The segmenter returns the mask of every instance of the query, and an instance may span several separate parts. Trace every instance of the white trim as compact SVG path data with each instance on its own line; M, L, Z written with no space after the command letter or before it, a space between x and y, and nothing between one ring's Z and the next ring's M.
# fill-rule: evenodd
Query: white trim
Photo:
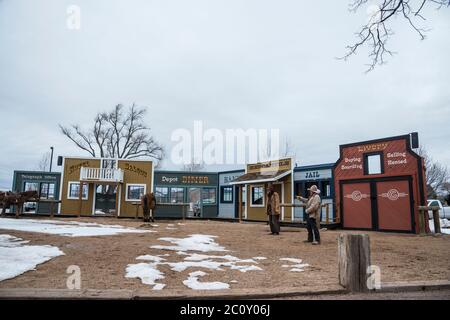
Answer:
M60 203L58 203L58 214L61 214L62 207L63 195L64 176L65 168L65 159L63 156L62 168L60 184L60 191L59 193Z
M119 217L120 216L121 204L121 196L123 184L118 184L117 186L118 198L117 209L116 215Z
M85 157L67 156L63 156L63 163L65 158L69 159L88 160L99 160L103 159L110 160L126 161L133 162L154 162L150 159L132 159L120 158L96 157Z
M292 169L291 180L291 203L293 203L295 202L294 191L294 172ZM294 222L294 211L295 207L291 207L291 222Z
M245 185L245 202L244 215L246 220L248 217L248 212L247 208L248 204L249 200L248 202L248 195L249 195L248 191L248 187L249 186Z
M144 188L144 194L146 194L147 184L145 183L129 183L125 184L125 201L128 202L133 202L140 201L140 199L129 199L128 196L128 186L143 186Z
M259 184L255 185L250 185L250 195L249 193L250 199L250 207L254 207L258 208L265 207L265 195L266 197L265 191L266 189L264 184ZM252 188L254 188L255 187L262 187L263 189L263 191L262 204L253 204L252 194Z
M79 196L77 197L70 197L70 185L72 184L76 184L81 185L80 181L68 181L67 186L67 199L70 200L79 200ZM83 183L83 187L85 184L87 187L86 197L82 197L82 200L88 200L89 198L89 184L87 183ZM82 191L84 190L80 190L81 194L84 192ZM81 187L79 188L81 189Z
M91 214L94 215L95 215L95 209L97 188L98 184L95 184L94 182L93 187L94 185L93 195L92 210Z

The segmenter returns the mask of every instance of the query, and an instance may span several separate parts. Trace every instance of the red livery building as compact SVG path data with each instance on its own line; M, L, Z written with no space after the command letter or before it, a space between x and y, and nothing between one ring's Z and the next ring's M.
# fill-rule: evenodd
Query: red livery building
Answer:
M418 233L419 212L417 206L426 205L425 178L423 159L411 149L411 134L393 137L342 145L340 147L340 157L334 167L336 209L343 228L348 229ZM414 145L417 141L417 134L415 140Z

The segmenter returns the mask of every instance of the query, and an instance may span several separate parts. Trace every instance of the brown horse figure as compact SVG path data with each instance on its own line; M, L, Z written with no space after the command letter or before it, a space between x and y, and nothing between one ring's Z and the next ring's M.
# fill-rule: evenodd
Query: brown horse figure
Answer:
M1 215L5 214L6 209L9 209L11 205L16 205L17 207L16 213L16 217L20 217L18 216L22 213L23 205L24 203L29 201L32 200L36 201L39 199L39 195L37 191L26 191L24 192L17 193L13 192L8 192L4 193L2 201L2 210Z
M141 198L141 203L143 208L144 222L154 222L153 211L155 210L156 206L156 198L153 192L145 194Z

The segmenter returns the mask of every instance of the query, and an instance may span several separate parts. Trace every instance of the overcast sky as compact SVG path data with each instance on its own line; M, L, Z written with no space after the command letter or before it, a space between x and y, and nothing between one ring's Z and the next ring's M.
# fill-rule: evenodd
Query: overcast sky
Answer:
M426 40L422 42L405 22L399 19L395 24L395 34L388 45L398 53L385 65L366 75L367 53L365 49L346 63L334 58L344 54L346 45L355 41L354 34L367 19L366 7L355 13L348 12L348 1L250 0L184 0L62 1L0 0L0 189L10 189L14 169L35 169L43 153L55 146L55 155L84 155L59 133L57 124L79 123L89 127L96 112L110 109L117 104L147 106L149 110L146 121L170 155L172 131L178 128L192 129L194 120L202 120L206 128L280 128L282 137L288 137L295 146L295 154L299 164L312 164L337 161L339 144L403 134L418 131L421 143L436 160L450 166L450 9L426 10L427 21L423 25L431 29ZM81 30L67 29L67 6L77 4L81 10ZM163 168L177 168L167 159Z

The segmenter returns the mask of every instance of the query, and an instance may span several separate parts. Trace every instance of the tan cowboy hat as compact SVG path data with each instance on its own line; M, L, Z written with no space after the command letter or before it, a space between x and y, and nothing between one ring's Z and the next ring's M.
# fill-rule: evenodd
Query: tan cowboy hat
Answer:
M320 191L316 185L312 185L311 187L306 190L311 191L314 193L320 194Z

